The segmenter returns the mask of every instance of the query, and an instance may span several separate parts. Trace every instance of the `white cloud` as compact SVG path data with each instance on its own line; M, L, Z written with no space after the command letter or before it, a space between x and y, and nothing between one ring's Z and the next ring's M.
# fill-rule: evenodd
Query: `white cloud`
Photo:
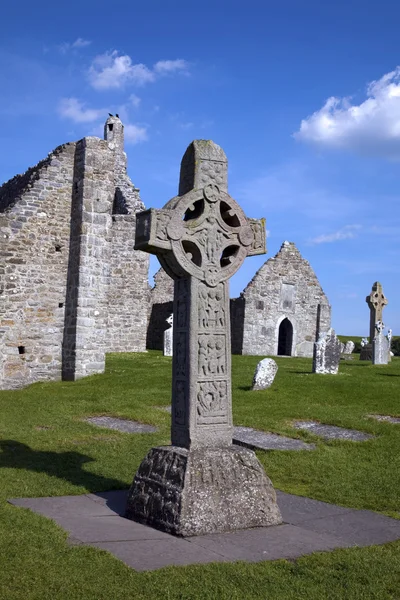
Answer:
M92 122L96 120L108 112L104 109L94 109L86 108L84 103L73 97L69 98L62 98L58 107L58 112L62 117L67 118L77 123Z
M143 85L146 83L154 81L155 75L142 63L133 64L131 58L127 55L119 56L117 51L97 56L94 60L89 70L89 80L92 86L97 89L107 89L124 87L128 83L134 83L138 85Z
M71 43L69 42L65 42L59 45L58 47L59 51L63 54L65 54L72 49L76 49L83 48L89 46L92 42L79 37L75 41Z
M153 82L159 76L180 71L187 72L187 63L184 59L158 61L152 70L142 63L134 63L129 55L119 55L117 50L97 56L93 61L88 73L89 80L92 86L97 89L116 89L121 88L128 84L142 85Z
M130 105L136 108L140 105L141 101L141 100L137 95L133 94L131 94L129 98Z
M147 132L147 128L145 127L133 124L124 124L124 134L125 140L127 144L131 144L133 145L148 140Z
M352 105L349 98L330 97L323 107L302 121L298 132L294 133L295 138L301 141L310 142L322 147L345 149L353 150L363 154L370 154L383 156L394 159L400 159L400 66L393 71L386 74L380 79L369 84L366 92L367 98L359 104Z
M315 244L330 243L347 239L351 239L357 237L357 232L362 226L358 224L353 225L347 225L333 233L320 235L310 240L310 244Z
M162 60L155 63L154 67L154 71L159 74L166 74L175 72L179 71L183 72L187 72L188 67L188 63L183 59L178 59L174 60Z

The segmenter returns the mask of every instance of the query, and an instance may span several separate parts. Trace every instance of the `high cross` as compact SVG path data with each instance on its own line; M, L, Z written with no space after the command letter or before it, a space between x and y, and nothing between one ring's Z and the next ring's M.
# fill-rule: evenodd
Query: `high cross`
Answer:
M370 342L372 343L373 339L375 336L375 327L378 322L383 322L382 314L384 306L388 305L388 301L383 292L382 286L379 282L375 282L372 287L371 293L366 297L366 301L370 310Z
M155 254L166 271L174 280L174 321L171 441L173 446L196 448L208 446L229 446L232 442L231 363L229 288L228 280L239 268L247 256L265 253L265 220L248 219L237 203L227 192L227 159L223 150L211 141L195 140L188 148L181 162L179 195L170 200L162 209L150 209L137 215L135 248Z

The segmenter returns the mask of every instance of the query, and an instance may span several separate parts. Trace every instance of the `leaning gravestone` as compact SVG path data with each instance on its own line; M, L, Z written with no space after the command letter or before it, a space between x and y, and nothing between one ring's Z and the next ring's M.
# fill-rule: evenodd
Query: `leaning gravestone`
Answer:
M166 321L169 326L164 332L164 348L163 352L164 356L172 356L173 354L173 315L171 314Z
M314 343L313 367L312 369L313 373L324 374L337 374L338 372L341 350L341 341L335 336L335 332L332 328L325 332L321 332L319 336L318 341Z
M254 374L253 381L252 390L262 390L270 387L272 384L278 370L278 366L274 359L266 358L258 363Z
M383 308L389 303L385 296L380 282L375 282L372 287L370 294L366 297L366 301L370 310L370 324L369 343L362 347L360 354L360 360L373 360L373 350L372 346L375 335L375 326L378 321L383 322L383 316L382 318Z
M392 362L391 361L393 354L391 351L392 332L392 328L388 328L388 331L386 337L388 344L388 362Z
M343 352L345 354L352 354L354 350L355 346L355 343L352 341L350 340L346 342Z
M378 321L375 326L375 334L372 345L372 364L387 364L389 359L389 351L390 353L389 343L383 332L384 328L384 324L380 321Z
M157 255L162 266L174 280L174 311L171 446L153 448L140 465L128 495L126 517L174 534L188 536L278 524L282 521L273 486L252 450L232 445L231 358L228 280L239 268L247 256L265 253L265 221L246 218L241 208L227 193L227 159L222 149L211 141L196 140L188 147L181 164L179 194L159 210L151 209L137 215L135 248Z

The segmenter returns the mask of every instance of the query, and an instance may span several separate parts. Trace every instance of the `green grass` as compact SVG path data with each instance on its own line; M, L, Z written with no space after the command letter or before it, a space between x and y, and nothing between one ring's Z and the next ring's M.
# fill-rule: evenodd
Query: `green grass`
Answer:
M5 600L56 599L114 600L121 597L142 599L251 599L400 598L400 543L316 554L296 561L280 561L255 564L237 563L163 569L152 573L136 573L106 552L85 546L73 547L68 544L65 532L48 519L6 503L6 498L75 494L128 487L141 460L151 446L169 443L170 415L156 407L170 404L171 360L156 352L145 354L108 355L106 374L74 382L38 383L21 391L0 391L0 598ZM394 359L390 365L373 367L370 363L356 360L341 363L339 376L312 376L310 359L276 359L280 369L270 390L250 392L252 375L259 358L233 356L233 410L235 423L292 436L316 443L316 451L257 453L277 489L351 507L371 509L399 518L400 463L400 426L365 418L368 413L399 415L400 359ZM322 441L308 432L294 430L290 424L297 419L311 419L373 433L376 437L366 442ZM106 414L132 419L159 426L157 434L129 435L95 427L81 421L84 416Z

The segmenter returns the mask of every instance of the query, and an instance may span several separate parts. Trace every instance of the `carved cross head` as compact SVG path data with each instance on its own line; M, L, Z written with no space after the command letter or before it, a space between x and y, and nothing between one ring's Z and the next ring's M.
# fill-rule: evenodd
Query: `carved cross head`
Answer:
M374 309L378 311L382 311L383 307L389 303L385 296L383 292L382 285L378 282L374 282L370 295L366 297L366 301L370 309Z
M265 219L248 219L238 204L228 193L224 173L226 158L222 150L212 142L195 141L188 149L182 162L181 179L180 191L188 188L188 172L193 175L191 181L193 185L200 183L201 187L191 189L182 195L172 199L161 210L151 209L137 215L136 241L135 248L156 254L165 270L175 279L186 276L192 276L212 287L230 278L239 268L247 256L265 253ZM214 177L217 166L218 177ZM195 150L189 151L193 145ZM213 160L217 156L218 160Z

